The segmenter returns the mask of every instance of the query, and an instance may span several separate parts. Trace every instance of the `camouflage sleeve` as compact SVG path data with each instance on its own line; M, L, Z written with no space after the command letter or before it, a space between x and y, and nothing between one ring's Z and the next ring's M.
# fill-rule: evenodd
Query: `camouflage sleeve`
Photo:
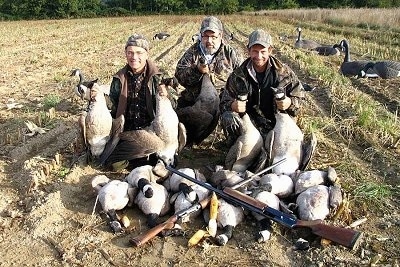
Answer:
M119 98L122 87L120 80L114 77L110 86L110 93L108 97L106 94L106 101L108 109L111 110L111 114L113 118L115 118L119 100Z
M199 57L196 52L196 46L193 46L189 48L178 62L175 72L175 76L180 84L187 89L189 89L197 84L201 81L202 75L199 71L197 67L197 60Z
M230 58L232 62L233 69L235 69L240 66L241 62L242 64L243 59L242 55L235 50L234 48L231 49Z

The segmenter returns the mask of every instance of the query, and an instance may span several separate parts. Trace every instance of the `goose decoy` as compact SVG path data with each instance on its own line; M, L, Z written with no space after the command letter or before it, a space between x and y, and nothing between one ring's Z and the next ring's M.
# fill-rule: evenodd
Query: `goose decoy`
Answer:
M294 45L296 48L300 48L307 49L311 50L321 46L322 45L317 42L312 40L302 39L301 34L302 29L299 26L297 29L298 35L296 41Z
M107 107L105 96L109 91L106 86L100 86L96 80L87 84L87 86L83 85L77 87L82 98L88 100L88 106L86 110L82 112L78 122L85 145L90 149L91 155L96 159L100 157L104 150L106 145L110 138L113 122L112 117Z
M178 117L167 96L162 96L157 93L155 97L156 104L155 117L149 126L145 128L137 130L121 132L119 135L115 137L119 142L114 149L111 147L107 153L103 153L101 161L103 164L106 160L110 163L112 163L124 160L129 160L146 157L154 153L161 159L163 163L173 166L176 160L176 155L183 147L186 141L185 134L185 127L179 122ZM118 151L118 153L111 153L113 149Z
M158 218L168 213L170 209L169 195L166 189L163 185L154 182L150 182L150 186L152 187L153 191L153 196L149 198L144 195L142 191L139 191L134 201L134 202L138 207L147 217L147 223L150 228L155 227L158 223Z
M192 35L192 42L196 42L200 40L201 36L200 33L195 33L197 34Z
M238 172L243 172L247 170L258 158L261 152L263 145L263 139L260 133L256 127L255 127L247 113L246 113L239 119L240 130L240 134L239 136L229 150L226 157L225 162L225 167L226 169Z
M365 65L358 75L358 78L362 78L379 77L385 79L390 79L400 77L400 62L387 60L385 61L369 62L369 63Z
M198 145L213 132L217 125L220 115L219 104L220 100L215 87L211 81L209 74L204 74L202 78L202 84L200 93L193 105L181 108L176 111L180 122L184 124L186 131L187 140L186 141L187 146L191 146L194 144Z
M336 47L340 47L344 52L345 53L344 60L341 64L340 69L341 73L346 76L358 76L367 64L371 62L371 61L362 60L356 61L351 61L350 52L350 47L349 42L345 39L344 39L337 45L334 46ZM372 73L372 71L368 70L368 73Z
M153 40L163 40L171 36L170 35L170 34L163 32L159 32L161 33L158 33L153 36Z
M116 180L110 180L107 176L103 175L97 175L91 180L92 187L97 193L99 202L100 202L103 212L106 214L110 221L109 224L114 233L122 232L122 228L121 223L117 216L116 211L122 210L128 205L132 204L135 194L136 194L134 188L124 181Z
M318 52L318 55L329 56L338 56L340 55L340 51L339 47L335 46L336 45L331 46L327 45L321 45L311 50Z

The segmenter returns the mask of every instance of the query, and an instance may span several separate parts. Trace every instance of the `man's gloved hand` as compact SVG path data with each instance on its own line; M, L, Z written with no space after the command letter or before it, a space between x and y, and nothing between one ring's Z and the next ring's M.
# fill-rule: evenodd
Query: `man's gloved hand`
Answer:
M208 65L207 63L206 65L206 62L204 58L200 58L198 62L197 67L200 73L205 74L205 73L209 73L210 71Z
M232 111L234 111L238 113L242 113L246 112L246 105L247 101L237 100L237 99L232 102L231 107Z
M164 84L160 84L158 88L158 92L160 96L168 96L167 86Z
M289 108L292 102L291 101L290 97L285 97L281 100L277 100L277 98L275 102L276 102L277 108L279 110L285 110Z

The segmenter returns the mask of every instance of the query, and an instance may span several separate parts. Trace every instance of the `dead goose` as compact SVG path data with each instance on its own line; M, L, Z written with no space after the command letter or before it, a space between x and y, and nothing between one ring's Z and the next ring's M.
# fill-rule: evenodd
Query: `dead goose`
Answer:
M174 209L175 213L187 208L198 202L203 200L210 195L210 191L207 189L197 184L188 185L184 183L180 183L179 191L174 194L170 199L170 203L174 205ZM201 212L200 209L199 211L183 218L182 219L182 223L187 222L198 216ZM205 183L206 179L202 174L195 170L196 175L192 176L201 181Z
M298 36L294 45L297 48L309 49L311 50L321 46L318 42L312 40L302 39L301 35L302 29L299 27L297 28Z
M153 166L149 165L145 165L134 168L125 178L125 179L128 183L134 187L138 188L143 194L146 198L151 198L154 194L153 188L151 186L151 182L157 182L157 181L160 177L156 176L153 172Z
M150 186L152 187L153 191L153 195L150 199L144 195L142 191L139 191L134 201L134 202L138 207L147 217L147 223L150 228L155 227L158 223L158 218L165 215L170 210L169 195L167 191L163 185L154 182L150 182Z
M225 167L226 169L238 172L243 172L247 170L258 158L261 152L263 145L263 139L260 133L256 127L255 127L250 119L249 115L246 112L241 118L239 122L240 126L240 135L236 140L234 144L229 150L226 157L225 162Z
M276 119L276 123L273 129L268 134L265 141L266 150L268 151L269 157L273 164L282 159L286 158L286 161L279 165L273 168L273 173L290 175L298 169L300 164L302 153L303 133L290 115L286 113L279 112L275 114Z
M332 167L328 167L327 171L319 170L313 170L301 172L299 171L293 174L293 179L295 186L295 195L299 194L307 189L316 185L330 185L337 184L338 180L336 170Z
M116 180L110 180L107 176L103 175L98 175L93 178L91 182L92 186L96 191L98 196L98 199L102 207L102 209L110 220L109 224L112 229L114 233L121 232L122 228L121 224L116 213L116 211L124 209L127 205L133 201L135 192L134 188L124 181Z
M194 144L199 144L213 132L218 122L220 113L219 108L219 97L215 87L214 87L208 74L204 74L202 78L202 84L200 93L193 105L181 108L176 111L179 121L183 123L186 129L187 141L187 145L191 146Z
M190 206L196 202L202 200L209 195L209 191L206 189L188 180L177 174L173 173L169 178L165 180L163 184L168 191L174 193L170 200L170 204L174 204L175 208L175 212L182 210ZM179 171L202 182L206 182L204 175L197 170L190 168L180 168Z
M212 173L212 174L209 180L209 181L213 186L218 188L231 187L240 182L244 180L245 176L244 178L245 173L240 173L236 171L229 170L223 169L219 169Z
M298 214L301 220L315 220L319 219L324 220L329 213L330 212L329 207L329 191L327 186L323 185L316 185L311 187L299 194L296 200L296 204L298 205Z
M265 203L267 206L277 210L280 210L280 201L278 197L274 194L270 192L264 190L262 186L258 188L254 188L252 194L250 195L259 201ZM252 213L252 214L258 222L259 226L259 231L257 234L257 241L260 242L264 242L268 240L269 240L272 230L272 226L271 228L272 223L270 219L260 215L256 213Z
M280 198L285 198L291 195L294 191L294 186L292 178L286 175L282 174L278 175L274 173L268 173L270 174L263 175L258 183L262 186L268 191Z
M218 205L217 222L218 228L222 228L222 233L216 236L216 243L221 246L226 245L231 238L235 227L244 220L244 215L243 208L239 206L239 207L233 205L220 198L218 201Z
M342 39L339 45L345 53L344 60L341 65L340 68L341 73L346 76L356 76L360 74L361 70L363 70L366 65L372 61L361 60L357 61L351 61L350 52L350 47L348 42L346 39Z
M292 117L288 114L278 110L275 114L276 119L276 123L273 129L268 134L265 139L264 145L271 165L286 158L285 161L272 169L272 173L291 175L298 169L303 170L307 167L315 150L317 141L315 136L312 132L310 140L307 142L304 141L304 135ZM272 88L276 98L281 99L286 97L285 95L284 88Z
M168 165L173 165L175 162L175 156L185 143L185 130L183 125L179 123L177 115L172 106L170 101L167 96L162 96L157 93L155 97L156 104L155 117L152 122L151 125L143 129L123 132L118 135L119 142L114 149L119 152L108 156L107 154L102 160L104 163L106 159L109 163L117 162L123 160L129 160L146 157L154 153Z
M385 79L390 79L400 77L400 62L387 60L388 61L383 61L371 62L365 65L363 69L360 72L358 76L360 78L379 77Z
M113 121L112 117L107 107L107 106L104 94L109 92L109 88L100 85L94 80L85 86L79 87L82 91L79 91L84 99L88 100L88 105L87 110L83 111L79 119L79 124L83 139L85 143L89 148L93 157L97 158L101 155L110 137Z
M340 50L337 46L333 45L334 46L325 45L321 45L311 50L318 52L318 55L329 56L339 56L340 54Z

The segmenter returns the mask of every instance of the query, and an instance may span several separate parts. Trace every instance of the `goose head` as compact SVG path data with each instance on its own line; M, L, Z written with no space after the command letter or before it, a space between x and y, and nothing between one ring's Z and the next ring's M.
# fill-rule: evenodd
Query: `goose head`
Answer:
M81 73L80 69L73 69L70 76L75 76L79 78L79 81L76 87L75 88L75 93L80 97L83 99L82 95L84 95L86 91L87 87L83 85L83 82L84 78L82 72Z
M298 42L301 41L301 31L302 31L301 27L297 27L296 30L298 32L298 36L296 41Z
M350 50L348 41L345 39L344 39L340 41L340 45L342 48L342 50L345 54L344 62L349 62L351 61L350 56Z

